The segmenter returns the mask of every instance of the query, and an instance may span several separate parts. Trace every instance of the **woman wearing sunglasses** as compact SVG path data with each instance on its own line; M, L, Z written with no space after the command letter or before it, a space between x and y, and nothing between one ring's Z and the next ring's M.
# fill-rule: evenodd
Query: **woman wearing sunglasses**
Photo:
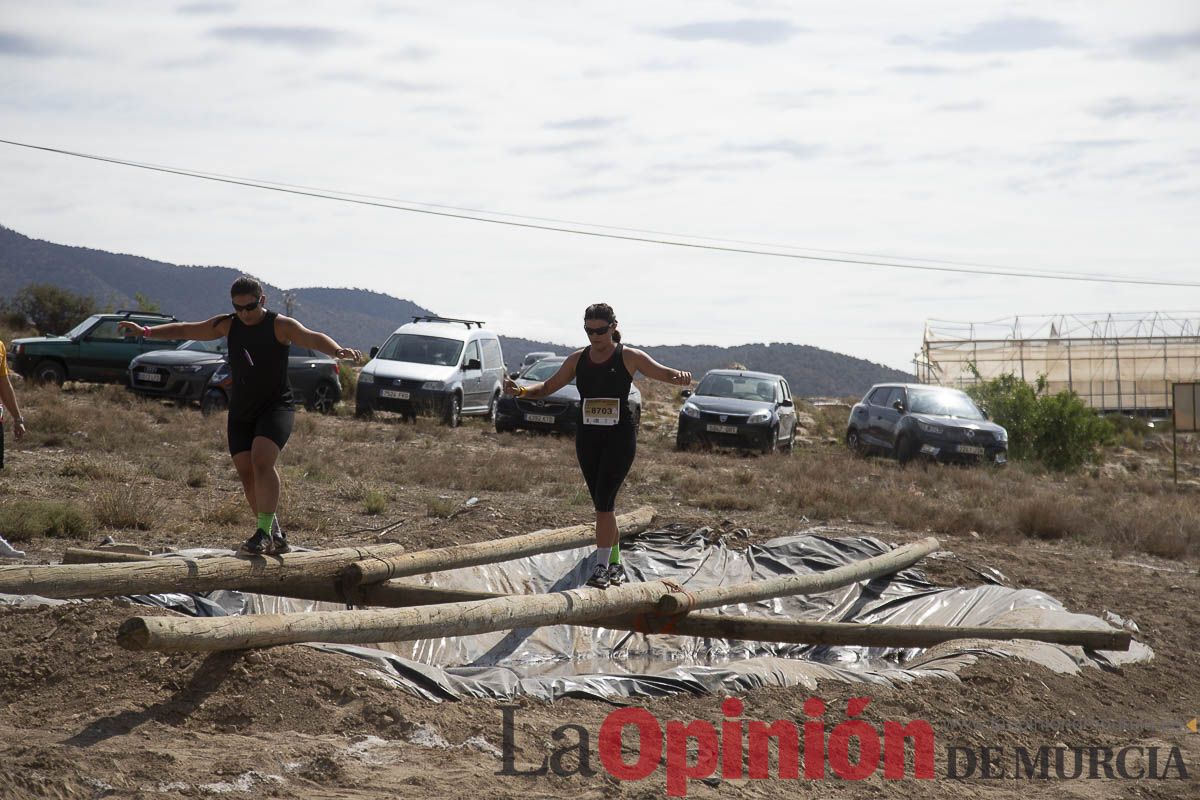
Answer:
M227 433L230 454L257 522L255 532L241 547L239 552L251 555L286 553L290 548L276 518L281 483L275 464L292 431L294 414L293 397L287 376L289 347L292 343L322 352L335 358L357 362L362 355L356 350L343 348L325 334L309 330L298 321L265 309L266 297L258 280L241 276L230 286L234 312L199 322L178 322L149 327L126 321L118 327L148 338L210 340L226 337L233 388L228 411Z
M614 508L616 496L633 462L636 451L636 434L628 403L628 396L634 375L639 371L647 377L678 385L690 385L691 372L671 369L659 364L642 351L622 346L614 311L607 303L590 305L584 312L584 330L590 344L567 357L558 371L544 382L522 387L506 377L503 388L507 394L534 399L551 395L575 378L581 404L575 442L577 458L594 504L596 519L597 560L586 585L601 588L626 582L627 576L620 560L619 539Z

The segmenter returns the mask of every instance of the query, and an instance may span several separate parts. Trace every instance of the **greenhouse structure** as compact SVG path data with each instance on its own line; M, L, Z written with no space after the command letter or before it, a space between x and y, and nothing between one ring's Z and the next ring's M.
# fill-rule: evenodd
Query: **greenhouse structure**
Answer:
M1146 313L1028 316L973 323L930 320L926 323L921 351L914 361L919 382L961 388L1010 373L1034 385L1042 378L1049 394L1071 389L1097 411L1158 415L1166 415L1172 407L1172 383L1200 381L1200 312L1157 312Z

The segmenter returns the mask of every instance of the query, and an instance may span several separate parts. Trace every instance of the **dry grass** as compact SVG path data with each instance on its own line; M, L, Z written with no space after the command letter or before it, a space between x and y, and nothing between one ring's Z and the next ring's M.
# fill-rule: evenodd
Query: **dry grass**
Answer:
M0 504L0 530L7 539L16 542L27 541L36 537L57 537L80 538L89 534L95 528L95 522L85 510L74 503L54 501L17 500Z
M821 521L891 524L912 531L954 535L974 533L995 540L1071 540L1102 546L1115 553L1144 553L1169 559L1200 556L1200 484L1175 488L1169 480L1170 453L1155 433L1136 450L1114 449L1108 455L1126 465L1125 470L1096 469L1075 475L1052 475L1018 463L1003 469L914 465L904 469L889 459L860 459L825 440L840 440L844 408L800 409L814 417L810 444L790 456L674 451L674 417L679 404L674 388L643 387L646 403L637 461L618 499L619 510L650 501L667 520L711 521L714 516L774 535ZM378 524L378 514L406 515L431 537L446 518L496 537L559 519L574 521L590 518L591 501L577 468L572 440L561 437L495 433L479 419L452 431L425 417L412 424L386 414L370 420L302 413L280 463L285 486L281 509L292 530L332 535ZM133 397L118 387L74 387L64 390L23 385L18 390L31 422L30 434L19 446L9 442L11 462L0 495L24 499L43 496L87 512L80 522L17 524L28 535L82 536L92 519L105 526L206 543L216 528L242 527L251 517L225 449L224 419ZM1181 464L1200 463L1195 439L1181 437ZM481 499L478 509L462 516L455 514L472 495ZM37 459L38 467L24 471L22 462Z

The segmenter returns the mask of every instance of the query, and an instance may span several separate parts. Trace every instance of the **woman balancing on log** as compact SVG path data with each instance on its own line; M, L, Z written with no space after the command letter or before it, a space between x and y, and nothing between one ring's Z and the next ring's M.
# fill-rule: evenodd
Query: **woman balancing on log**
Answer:
M577 458L595 508L597 559L586 585L599 588L626 583L627 577L620 560L619 537L614 510L615 498L633 462L636 451L636 433L629 406L628 397L634 374L639 371L647 377L678 385L690 385L692 373L664 367L638 349L623 347L614 311L609 305L597 302L584 311L584 329L590 345L569 355L556 373L544 382L523 387L506 377L504 383L505 394L534 399L549 396L575 379L581 402L575 442Z
M265 309L266 297L258 280L241 276L230 286L234 313L219 315L202 322L177 322L150 327L123 320L118 327L148 338L210 340L226 337L233 388L228 410L227 433L229 450L250 507L257 517L256 531L240 546L239 555L284 554L291 549L275 517L281 488L276 462L291 433L294 419L293 397L288 378L289 348L292 343L320 351L333 357L357 362L362 357L358 350L340 347L329 335L309 330L296 320Z

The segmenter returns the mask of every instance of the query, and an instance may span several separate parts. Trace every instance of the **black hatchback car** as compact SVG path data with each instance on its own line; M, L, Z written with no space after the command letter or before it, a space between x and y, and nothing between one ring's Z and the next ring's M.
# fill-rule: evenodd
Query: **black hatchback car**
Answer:
M796 412L788 383L781 375L740 370L711 370L702 378L694 393L684 389L682 395L687 398L680 410L676 442L677 449L684 450L694 443L758 450L767 453L780 449L789 452L793 449L796 425Z
M495 420L496 432L506 432L521 429L575 433L580 415L580 398L574 379L569 384L547 397L534 400L502 395L497 405ZM513 376L518 385L529 385L546 380L558 371L566 357L556 356L537 361ZM638 386L632 385L628 399L633 424L636 428L640 422L642 398Z
M227 347L225 339L208 341L187 341L174 350L161 350L143 354L131 360L128 371L128 387L134 392L144 396L171 399L184 403L199 401L205 413L227 407L232 387L232 382L226 360ZM330 413L341 397L338 361L311 349L292 345L289 354L288 378L296 400L312 410Z
M846 434L847 446L862 455L874 451L894 455L902 464L922 456L945 462L1005 464L1007 460L1008 434L1003 427L987 420L986 416L965 393L955 389L917 384L880 384L875 386L851 409Z

